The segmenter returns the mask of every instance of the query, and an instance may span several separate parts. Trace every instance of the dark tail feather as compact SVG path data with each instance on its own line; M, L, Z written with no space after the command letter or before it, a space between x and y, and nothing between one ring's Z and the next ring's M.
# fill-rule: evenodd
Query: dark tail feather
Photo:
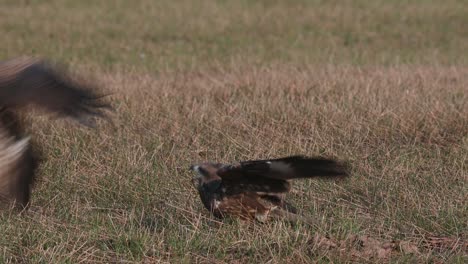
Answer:
M242 169L247 173L252 174L259 175L270 178L283 179L305 178L318 177L333 178L349 176L349 165L345 162L319 157L291 156L278 159L241 162Z

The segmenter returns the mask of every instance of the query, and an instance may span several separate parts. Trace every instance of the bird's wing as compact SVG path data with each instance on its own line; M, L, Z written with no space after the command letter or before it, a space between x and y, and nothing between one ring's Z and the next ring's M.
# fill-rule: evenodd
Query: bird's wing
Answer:
M251 192L256 193L259 195L271 195L275 196L281 193L288 192L290 188L290 184L288 180L269 178L259 174L255 174L249 173L245 171L241 164L235 165L227 165L223 167L218 170L217 174L221 179L227 195L240 194L238 193Z
M64 71L59 69L47 61L26 57L20 57L0 63L0 107L10 108L14 108L33 105L47 110L56 113L61 116L67 116L75 119L81 123L90 126L94 125L93 117L106 117L104 110L110 108L109 104L102 101L103 97L95 93L92 88L88 85L73 79Z
M283 180L288 180L298 178L325 177L333 177L348 176L347 164L331 159L319 157L291 156L283 158L266 160L254 160L241 162L237 165L227 167L219 174L224 178L236 178L240 177L247 178L262 177L270 179Z
M234 165L228 165L221 168L217 173L223 180L223 184L229 187L228 189L233 190L233 193L238 193L244 191L250 191L255 192L261 195L269 194L274 195L281 193L288 192L290 188L290 184L289 180L297 178L324 177L333 178L348 175L347 166L343 163L331 159L327 159L318 157L312 158L300 156L293 156L277 159L244 161Z

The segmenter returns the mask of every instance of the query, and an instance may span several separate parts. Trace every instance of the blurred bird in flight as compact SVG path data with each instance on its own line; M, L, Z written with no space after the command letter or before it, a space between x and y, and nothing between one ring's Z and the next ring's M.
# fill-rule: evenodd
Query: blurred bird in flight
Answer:
M29 204L31 188L34 182L38 160L37 156L30 143L29 138L24 136L23 125L17 112L26 107L34 107L56 115L60 117L69 117L86 126L95 127L95 117L102 117L107 118L106 109L111 109L109 103L105 102L102 95L98 95L96 90L83 82L79 82L57 66L45 60L28 57L19 57L6 61L0 62L0 208L5 208L13 205L18 208L24 208Z

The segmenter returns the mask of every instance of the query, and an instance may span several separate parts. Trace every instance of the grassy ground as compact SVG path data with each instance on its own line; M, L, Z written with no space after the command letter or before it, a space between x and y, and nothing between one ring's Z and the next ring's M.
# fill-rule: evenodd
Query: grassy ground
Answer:
M102 122L98 131L78 128L61 121L51 122L46 118L31 120L30 132L42 149L45 158L33 196L31 210L23 213L7 212L0 215L0 262L67 263L86 262L257 263L360 262L434 262L465 263L468 259L467 229L468 132L468 6L461 1L373 1L201 1L167 1L156 4L151 1L32 1L3 1L0 5L0 27L4 33L0 55L4 59L21 54L42 55L69 63L81 73L90 75L114 94L112 100L115 107L114 126ZM246 159L277 157L289 154L323 154L350 160L353 167L352 178L338 183L310 180L297 182L288 198L305 214L317 218L318 226L292 225L282 222L246 225L236 221L220 222L207 214L190 182L189 164L205 160L228 162Z

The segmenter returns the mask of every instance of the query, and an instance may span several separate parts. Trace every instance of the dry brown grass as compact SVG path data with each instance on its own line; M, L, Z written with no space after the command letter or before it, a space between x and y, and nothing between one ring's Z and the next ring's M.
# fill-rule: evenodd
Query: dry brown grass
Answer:
M58 122L46 122L45 118L34 119L28 129L45 158L33 196L31 210L23 213L7 212L0 215L0 262L62 263L125 262L220 263L400 262L464 263L468 261L467 245L468 215L467 192L468 126L468 58L467 5L462 1L301 1L225 1L209 0L153 1L149 0L83 1L68 0L26 1L0 2L0 28L3 34L0 56L4 58L24 54L45 56L67 62L84 74L95 72L94 77L113 93L112 100L115 107L114 126L103 122L97 132ZM188 165L203 160L232 161L282 156L290 154L321 154L349 160L353 166L352 178L338 183L309 180L297 182L289 198L303 213L318 220L318 226L291 226L283 222L247 225L234 221L220 222L207 214L190 182Z
M352 67L336 66L301 68L281 65L266 67L235 67L195 72L159 74L118 73L98 75L114 93L113 99L117 110L114 127L104 124L98 133L35 120L32 130L37 142L42 142L46 158L33 199L32 210L21 215L2 216L4 259L56 262L105 262L113 260L191 262L311 262L375 261L376 256L402 261L438 261L463 262L466 258L467 203L466 196L468 145L467 67ZM306 214L318 219L318 227L290 226L282 222L247 226L237 222L219 223L205 212L190 181L189 164L202 160L233 161L243 159L275 157L297 153L328 155L350 160L353 166L352 178L344 182L336 183L313 180L298 182L289 198ZM437 248L430 237L446 238L448 242ZM376 240L390 249L365 248Z

